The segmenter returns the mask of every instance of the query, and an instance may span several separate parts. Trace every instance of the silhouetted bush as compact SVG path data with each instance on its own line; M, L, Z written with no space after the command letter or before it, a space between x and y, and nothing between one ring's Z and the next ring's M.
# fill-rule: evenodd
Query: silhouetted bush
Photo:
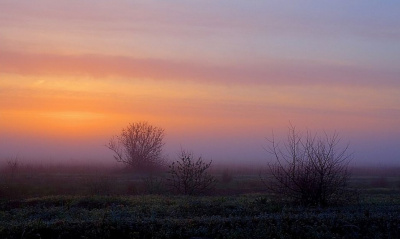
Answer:
M340 139L336 133L331 136L326 134L321 137L317 135L313 135L309 132L304 136L297 132L294 126L290 126L286 141L282 146L273 138L270 142L270 146L267 150L275 157L276 163L269 163L269 173L273 177L265 180L266 186L273 192L281 197L290 199L305 205L315 205L324 206L341 201L348 194L347 185L349 177L348 166L351 155L347 152L348 145L340 146Z
M196 195L204 193L210 190L215 187L216 179L212 175L207 172L211 165L212 161L208 163L203 162L202 158L200 156L196 161L192 153L182 150L179 159L171 164L169 167L169 176L168 181L170 182L170 186L173 192L180 194L189 195Z

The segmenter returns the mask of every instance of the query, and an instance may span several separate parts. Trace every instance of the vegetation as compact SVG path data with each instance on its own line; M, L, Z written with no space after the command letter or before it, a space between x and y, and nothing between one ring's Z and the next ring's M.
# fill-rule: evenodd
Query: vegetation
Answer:
M130 123L126 128L123 129L120 135L112 137L108 143L107 147L115 153L114 158L119 162L125 163L137 171L144 172L152 171L163 164L162 149L164 145L163 139L164 137L164 129L150 125L146 122Z
M253 195L245 195L232 197L196 197L146 196L124 197L106 197L102 196L80 197L60 196L8 201L3 201L0 205L0 238L12 238L192 238L196 237L211 238L400 238L400 208L399 201L391 205L383 204L379 205L369 204L334 207L328 209L295 207L288 208L274 202L265 196Z
M196 161L193 154L183 150L181 150L181 154L179 160L175 161L169 167L169 179L170 185L173 191L179 194L190 195L197 195L205 193L210 190L215 186L216 180L207 170L210 168L212 162L207 163L203 162L202 158L200 156Z
M168 172L143 173L160 166L162 162L163 130L142 122L129 125L120 135L111 139L108 147L115 152L115 159L137 169L135 174L122 168L109 168L91 165L86 167L64 166L35 166L23 164L16 160L5 163L0 171L0 238L8 239L21 238L101 238L217 238L396 238L400 238L400 169L388 169L373 172L369 169L356 169L349 175L347 146L340 147L340 141L337 135L321 137L309 133L305 136L298 134L294 127L290 128L287 142L282 146L272 138L269 150L275 157L277 163L269 165L269 172L260 181L258 168L231 167L211 168L211 161L207 163L183 149L178 159L170 165Z
M349 177L348 165L351 154L347 153L348 147L347 145L341 147L339 138L337 134L330 136L326 134L322 137L317 135L313 135L309 132L304 136L297 132L294 126L290 126L286 141L282 146L273 138L270 142L271 144L268 150L275 158L276 162L269 165L270 180L265 180L267 187L273 192L281 197L292 199L296 202L305 205L314 205L325 206L340 201L349 196L347 188Z
M12 169L5 167L1 170L4 176L0 181L0 238L146 238L332 238L400 238L400 179L399 170L390 169L380 172L365 169L355 170L349 181L349 186L358 189L358 199L338 205L327 207L308 207L285 200L280 200L272 194L265 192L256 170L243 170L236 168L228 168L232 178L228 181L218 181L212 194L208 196L173 196L160 185L160 181L165 175L160 175L156 178L143 178L142 174L127 173L123 169L58 167L36 167L24 164L19 167L12 178L7 175L12 173ZM208 172L214 177L222 179L227 167ZM380 183L383 177L385 184ZM155 190L147 190L148 186Z

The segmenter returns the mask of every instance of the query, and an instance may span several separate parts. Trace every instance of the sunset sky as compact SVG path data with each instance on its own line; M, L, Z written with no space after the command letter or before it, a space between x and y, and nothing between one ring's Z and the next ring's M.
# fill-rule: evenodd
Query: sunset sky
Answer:
M42 162L96 160L100 162L113 162L112 152L103 145L130 122L145 121L165 129L165 152L172 160L181 147L216 162L260 162L272 158L263 150L272 134L284 136L290 122L303 132L308 129L314 132L338 132L344 143L349 141L355 164L400 165L400 2L396 0L337 0L250 1L226 0L221 1L201 0L186 1L84 0L55 1L51 0L26 1L18 0L0 0L0 159L4 160L15 157Z

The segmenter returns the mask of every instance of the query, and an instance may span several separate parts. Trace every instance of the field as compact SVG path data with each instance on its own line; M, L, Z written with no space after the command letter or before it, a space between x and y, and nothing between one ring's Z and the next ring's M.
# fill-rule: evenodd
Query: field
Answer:
M257 170L216 169L212 172L218 180L216 188L205 196L182 196L170 194L166 186L164 174L150 175L134 174L119 168L56 166L52 167L22 166L15 170L4 167L0 183L0 238L163 238L400 238L400 178L397 170L391 169L374 170L370 169L355 169L350 184L354 194L339 205L324 208L316 207L303 207L294 205L267 192L259 177Z

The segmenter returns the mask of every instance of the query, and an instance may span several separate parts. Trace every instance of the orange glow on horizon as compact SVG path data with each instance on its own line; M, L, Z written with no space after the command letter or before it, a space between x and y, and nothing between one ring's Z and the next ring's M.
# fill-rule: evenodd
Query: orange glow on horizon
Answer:
M394 117L375 114L373 109L384 107L386 102L397 101L391 89L385 89L386 94L377 94L375 89L366 89L356 92L351 89L336 87L336 88L288 86L275 86L207 85L191 82L169 81L160 81L148 79L125 79L109 77L92 78L84 75L68 76L30 76L14 74L1 74L3 81L0 82L2 102L0 101L1 111L0 128L8 132L20 135L27 134L45 135L51 137L86 138L118 134L122 128L132 121L148 121L173 132L174 135L205 134L233 135L265 129L267 133L272 129L285 128L290 120L296 125L318 129L344 129L356 132L376 128L382 129L393 125ZM363 95L369 95L369 104L359 101ZM335 97L341 94L341 98Z

